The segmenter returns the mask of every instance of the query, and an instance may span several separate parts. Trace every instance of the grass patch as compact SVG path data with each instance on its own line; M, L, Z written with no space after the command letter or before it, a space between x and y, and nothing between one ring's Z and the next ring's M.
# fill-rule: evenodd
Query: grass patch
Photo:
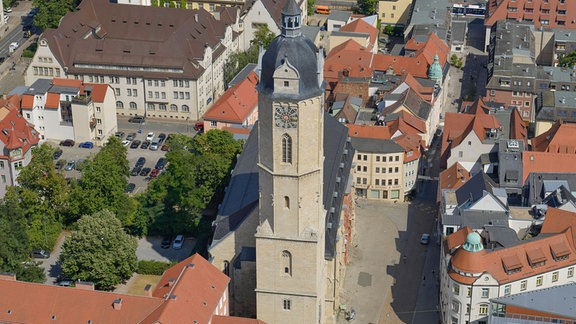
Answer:
M153 291L161 278L161 276L153 275L147 275L135 274L133 278L130 282L127 288L127 294L136 295L146 296L147 292L143 289L149 284L152 284L151 291Z

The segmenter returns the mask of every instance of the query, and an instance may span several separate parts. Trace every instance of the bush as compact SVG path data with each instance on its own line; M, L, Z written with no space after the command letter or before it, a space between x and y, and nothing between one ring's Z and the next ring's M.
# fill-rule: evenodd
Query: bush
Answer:
M161 275L169 268L178 262L172 262L152 261L142 260L137 262L138 264L136 272L139 274L152 275Z
M37 49L37 43L34 42L23 51L22 56L22 57L29 58L33 58L34 55Z

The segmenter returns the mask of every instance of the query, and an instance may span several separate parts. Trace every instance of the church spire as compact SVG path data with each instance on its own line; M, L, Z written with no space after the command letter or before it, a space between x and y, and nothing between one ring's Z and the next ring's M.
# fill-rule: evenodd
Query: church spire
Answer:
M294 0L288 0L287 4L282 10L281 14L282 28L282 36L287 37L296 37L301 35L301 11L297 4Z

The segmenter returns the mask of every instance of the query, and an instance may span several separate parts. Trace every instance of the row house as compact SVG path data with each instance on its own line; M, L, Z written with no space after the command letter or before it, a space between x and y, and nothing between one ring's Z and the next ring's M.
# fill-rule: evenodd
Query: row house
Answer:
M114 135L117 130L116 101L113 88L107 84L91 83L85 83L81 80L53 78L55 79L38 79L23 92L21 106L22 114L27 121L34 124L40 134L41 140L57 140L72 139L78 142L91 141L98 145L106 143L109 137Z
M488 75L486 87L485 100L489 102L498 102L503 103L505 107L515 107L519 112L526 125L535 120L534 101L536 97L535 92L537 69L533 48L534 38L531 25L527 23L517 23L502 21L494 25L493 29L495 30L490 39L488 54Z
M564 285L574 281L574 271L576 264L576 249L573 232L576 225L576 213L549 207L540 230L531 232L535 239L525 239L516 231L511 231L504 226L498 227L493 226L481 231L474 231L469 227L464 227L444 239L441 249L440 274L440 297L441 317L443 323L487 323L490 310L490 301L494 299ZM538 300L532 302L538 304Z
M491 36L492 27L501 21L509 21L526 22L538 29L542 27L547 28L551 28L576 29L576 21L572 18L576 16L576 3L569 0L489 0L486 4L486 16L484 23L486 30L486 40L485 44L488 44Z
M412 5L412 0L379 0L377 6L377 12L382 26L390 25L396 27L403 27L407 25L410 17L410 13Z
M552 127L555 122L560 121L570 123L576 123L576 92L572 91L554 90L551 89L540 92L540 94L536 101L536 110L537 114L536 119L535 132L536 136L544 133Z
M40 141L40 135L32 123L28 122L20 113L20 103L21 99L19 95L11 95L0 100L0 148L1 152L0 159L0 197L4 197L8 186L12 186L17 185L17 178L21 169L29 164L32 158L32 149L37 146Z
M110 84L115 91L117 115L132 116L136 115L159 118L187 120L198 120L224 91L223 66L229 55L238 49L238 19L236 9L222 8L216 18L204 9L188 10L142 6L133 6L111 3L107 1L88 0L81 3L76 11L66 14L56 29L48 29L39 38L37 51L25 74L26 85L30 85L40 78L52 77L74 79L92 83Z
M343 26L337 31L332 31L328 37L329 44L327 52L329 53L331 49L339 45L348 40L352 39L354 40L363 47L367 49L374 54L378 53L378 29L367 22L363 19L357 19Z

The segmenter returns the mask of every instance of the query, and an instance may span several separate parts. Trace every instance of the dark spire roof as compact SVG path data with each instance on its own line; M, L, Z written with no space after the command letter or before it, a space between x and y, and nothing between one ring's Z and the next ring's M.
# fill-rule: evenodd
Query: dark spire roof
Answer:
M297 4L295 0L288 0L286 4L282 10L282 15L287 15L292 16L299 15L301 14L300 9Z

